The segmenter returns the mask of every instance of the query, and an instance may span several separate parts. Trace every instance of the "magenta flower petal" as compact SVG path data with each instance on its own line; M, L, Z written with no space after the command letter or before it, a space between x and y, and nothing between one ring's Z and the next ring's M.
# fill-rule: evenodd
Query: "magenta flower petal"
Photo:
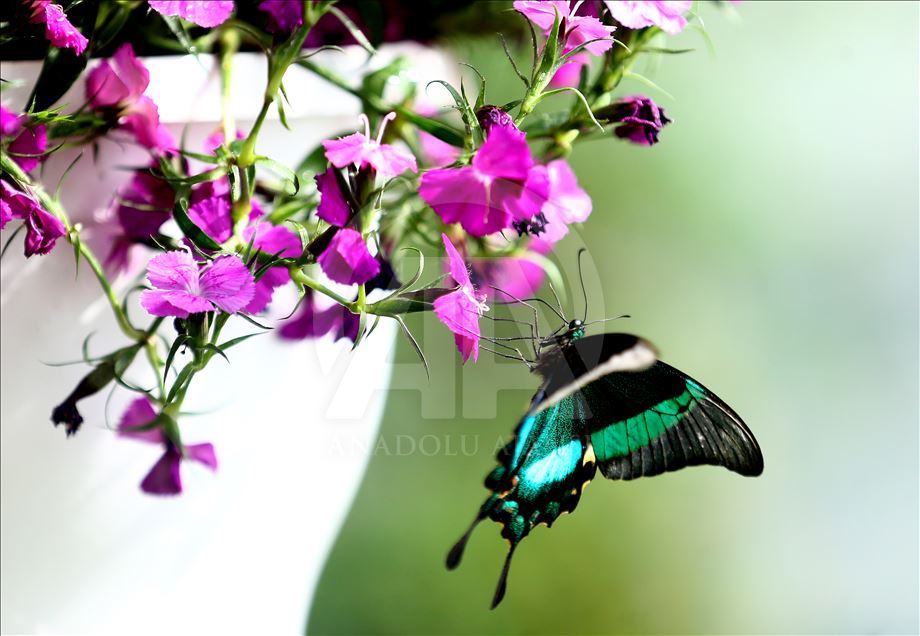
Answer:
M115 215L125 237L136 240L146 240L158 233L162 225L171 218L174 198L174 191L168 182L144 170L135 171L133 178L119 193Z
M273 225L268 222L261 222L256 225L247 227L243 232L243 239L248 242L255 233L254 247L267 254L277 254L283 258L296 258L302 255L303 247L300 237L287 227Z
M544 232L540 234L540 238L550 243L555 243L567 234L569 224L585 222L592 212L592 202L590 197L583 189L578 186L577 178L567 162L563 158L549 163L546 167L549 180L550 192L549 197L542 209L545 220Z
M212 303L207 300L189 292L181 291L145 290L140 293L140 303L151 315L165 317L172 316L182 318L186 318L191 314L208 312L214 310Z
M441 296L434 301L434 312L442 323L446 325L454 334L456 344L464 362L468 361L471 356L475 363L478 359L478 347L480 336L480 331L478 321L480 314L479 306L462 289Z
M230 0L149 0L148 5L156 11L165 16L176 16L203 27L211 28L219 25L228 19L234 10L234 2Z
M258 5L259 10L263 11L269 14L267 27L270 32L277 33L290 33L302 25L304 17L304 4L299 0L264 0Z
M338 230L328 246L319 257L318 261L325 274L333 281L344 284L363 284L378 274L380 270L380 263L370 254L365 240L359 232L349 228Z
M614 19L625 27L633 29L639 29L651 26L656 26L666 33L673 35L683 30L687 22L683 15L692 8L692 0L673 0L669 1L653 0L648 1L630 0L604 0Z
M497 181L493 187L493 197L504 202L504 206L514 220L520 221L531 218L542 209L549 196L550 186L547 170L544 166L537 165L532 167L528 173L526 182L522 184L516 182L503 180Z
M559 68L553 77L550 82L550 86L555 88L564 87L576 87L580 81L581 69L590 63L590 59L587 55L577 54Z
M23 117L20 116L0 104L0 136L5 137L13 136L21 129Z
M252 299L255 292L253 276L237 256L223 256L213 260L202 272L190 253L182 251L171 251L154 257L148 265L148 280L154 289L143 291L140 296L141 305L150 313L157 316L174 316L184 318L190 314L211 311L216 307L228 313L234 313L247 305Z
M199 268L197 263L189 252L177 250L163 253L152 258L149 263L147 278L151 285L157 289L171 291L197 291L199 284Z
M149 83L149 72L136 56L130 43L125 43L118 48L110 59L101 60L99 64L89 72L86 82L86 93L91 105L95 108L122 106L134 103L142 96Z
M434 311L437 316L455 335L455 341L464 363L471 357L474 361L478 360L478 346L480 337L479 318L486 308L484 304L484 296L478 296L472 284L466 264L447 236L442 233L442 238L448 258L448 271L460 289L438 297L434 303Z
M0 181L2 185L2 197L3 205L0 211L3 226L14 217L22 219L26 228L26 235L24 243L24 252L26 257L30 257L36 254L46 254L52 250L57 240L66 234L66 228L62 221L42 207L39 201L29 194L17 190L5 181Z
M198 443L200 444L184 445L185 456L189 459L196 461L204 465L213 471L216 471L218 466L216 455L212 443Z
M228 184L224 181L208 181L194 187L190 196L188 214L189 218L210 237L218 243L225 243L232 234L232 226L231 203Z
M317 216L327 222L338 227L344 227L352 214L339 185L334 167L330 167L322 174L316 175L315 180L321 196L320 202L317 208Z
M363 161L366 152L366 145L373 142L364 135L360 133L353 133L353 134L334 140L326 140L321 143L325 149L325 154L328 160L337 168L342 168L351 164L360 166Z
M267 308L272 299L275 289L286 284L291 280L289 272L285 267L270 267L255 283L255 289L253 298L244 309L246 313L255 314L260 312Z
M290 340L298 340L308 338L318 338L331 333L335 341L345 337L353 342L357 339L361 318L336 302L327 307L322 308L317 305L316 298L312 292L308 292L295 315L283 323L279 330L279 334L282 338Z
M220 256L214 260L203 270L200 280L200 293L201 297L211 302L226 313L234 313L245 307L252 299L255 293L255 283L252 274L238 256Z
M355 133L339 139L322 141L326 157L338 169L352 164L359 167L372 166L380 176L386 179L397 175L407 170L417 173L417 164L413 156L388 144L382 144L361 133Z
M567 0L542 0L534 1L516 0L513 4L513 8L522 14L535 25L547 33L551 30L557 13L562 20L570 15L570 2Z
M17 164L26 172L32 171L44 158L43 154L47 147L47 131L46 126L40 124L35 126L22 127L18 134L8 147L8 152Z
M132 134L139 145L159 153L175 149L177 144L171 133L160 122L158 108L149 97L143 96L136 101L129 111L120 119L120 127L128 131Z
M179 495L182 491L181 477L180 473L181 453L170 443L165 452L148 473L141 483L141 490L149 494L160 495Z
M476 260L473 264L473 270L483 285L486 296L506 302L512 297L523 298L535 295L539 290L545 278L545 271L539 264L525 256L507 256ZM552 245L540 237L531 240L526 249L527 253L545 255L551 251ZM495 287L503 291L498 292Z
M566 39L563 50L567 52L580 45L603 37L602 41L593 42L585 47L585 50L595 55L601 55L613 45L611 35L615 27L603 25L596 17L575 15L571 10L570 2L564 0L556 1L526 1L518 0L513 3L514 9L521 13L547 34L551 31L557 12L561 21L560 32L564 31Z
M517 132L516 128L504 126L494 126L491 130L486 140L477 152L473 159L472 164L477 170L494 178L500 178L523 181L527 178L529 169L535 164L525 138Z
M456 284L461 287L472 288L472 283L470 277L469 270L466 263L453 244L446 235L442 234L442 239L448 259L448 271Z
M419 143L423 157L427 165L437 167L449 165L457 160L461 154L461 149L449 144L426 132L420 131L418 134Z
M37 0L32 3L34 8L31 20L32 22L45 24L45 37L55 48L68 48L73 50L77 55L81 55L85 50L88 44L88 40L69 20L60 5L53 3L49 0Z
M4 197L0 201L0 230L4 229L7 223L14 218L11 204L7 199L4 192Z
M166 443L166 439L161 428L157 427L144 430L136 430L157 418L157 413L150 401L147 397L140 397L131 402L123 414L118 426L118 433L120 437L161 444Z
M470 166L432 170L422 176L419 194L441 217L446 223L460 223L469 234L482 237L508 228L513 220L532 217L540 211L548 191L547 178L541 167L535 166L525 139L512 127L494 126Z

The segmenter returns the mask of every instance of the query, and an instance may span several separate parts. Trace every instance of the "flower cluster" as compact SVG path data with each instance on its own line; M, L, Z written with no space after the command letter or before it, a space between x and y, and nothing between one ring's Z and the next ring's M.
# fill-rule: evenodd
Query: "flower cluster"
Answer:
M454 341L462 363L478 361L481 342L494 340L480 323L494 304L538 294L558 243L592 215L593 204L569 160L579 141L592 138L622 139L639 146L653 146L670 118L648 95L621 95L620 83L638 59L664 49L659 40L682 31L692 17L689 2L497 2L479 10L513 11L523 26L529 21L535 33L534 63L528 76L514 65L525 86L519 98L501 107L488 102L484 80L476 99L442 81L454 101L451 111L439 111L398 61L361 78L341 78L302 52L305 46L354 41L373 53L360 3L311 2L263 0L253 7L229 0L121 2L101 0L98 25L79 3L18 0L16 32L58 50L50 54L67 60L110 52L70 78L86 95L79 105L60 100L71 84L37 88L30 104L0 105L0 230L24 234L25 257L45 255L67 241L99 279L126 344L87 363L93 368L51 414L72 436L83 422L78 403L113 385L137 392L117 424L118 436L157 445L163 453L140 483L146 493L172 496L182 491L180 468L187 459L216 471L218 459L211 443L183 443L181 413L196 376L243 339L221 340L221 331L230 320L247 320L288 340L326 337L359 345L379 319L396 320L421 352L404 319L407 314L431 311ZM134 51L154 51L170 33L178 36L175 46L218 54L225 88L230 80L233 54L242 46L266 51L268 72L262 109L250 127L238 130L225 102L220 126L202 147L188 147L179 131L166 129L150 89L150 71ZM259 134L269 112L276 108L284 121L286 72L296 64L361 98L360 129L325 139L294 169L272 158ZM145 159L127 170L102 219L92 229L71 221L52 184L43 184L38 167L54 152L114 143L142 148ZM157 386L147 391L124 376L138 358L146 357ZM95 229L106 240L101 261L82 234ZM130 22L150 40L129 42L118 28ZM111 279L118 276L135 281L132 291L121 297ZM536 118L533 109L544 102L558 110ZM430 256L441 257L444 268L424 268Z

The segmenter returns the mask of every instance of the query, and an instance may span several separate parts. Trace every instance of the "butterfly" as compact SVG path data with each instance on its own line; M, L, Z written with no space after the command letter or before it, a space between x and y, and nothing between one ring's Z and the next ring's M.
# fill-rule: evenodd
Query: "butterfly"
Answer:
M722 466L741 475L755 477L763 472L763 457L756 439L740 417L710 390L682 372L658 360L654 346L640 337L619 332L585 336L585 322L575 319L559 328L555 335L540 340L534 369L543 380L509 443L497 453L498 466L486 477L485 485L491 492L470 526L448 554L446 564L452 570L459 564L467 541L478 523L487 518L502 524L501 535L511 543L492 602L493 610L504 597L511 560L517 546L541 522L549 527L562 513L575 511L585 485L593 479L598 469L609 480L630 480L703 464Z

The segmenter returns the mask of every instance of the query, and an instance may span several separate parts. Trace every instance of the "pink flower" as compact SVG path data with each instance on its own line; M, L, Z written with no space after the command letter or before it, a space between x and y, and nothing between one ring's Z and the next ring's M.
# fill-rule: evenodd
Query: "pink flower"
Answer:
M380 272L380 263L370 254L365 240L359 232L353 229L346 228L338 231L332 239L329 245L318 258L318 262L326 276L336 282L348 285L355 284L362 284L375 277Z
M325 173L316 175L315 180L321 197L317 210L317 216L332 225L343 228L351 217L351 211L342 192L336 174L336 170L330 166Z
M560 34L564 42L563 53L568 52L580 45L590 42L583 49L595 55L601 55L613 46L612 33L615 27L603 25L596 17L574 15L582 3L577 1L573 9L568 0L539 1L517 0L513 3L514 9L521 13L542 30L546 36L550 33L557 13L560 19Z
M243 239L248 242L255 235L253 242L253 247L269 255L277 255L283 258L296 258L301 255L303 248L299 236L286 227L273 225L267 222L263 222L247 227L243 232ZM286 266L275 266L266 270L255 283L255 293L249 304L245 308L245 312L253 314L258 313L266 309L272 299L275 289L284 285L290 281L290 275Z
M269 14L267 27L270 32L277 33L291 33L303 24L304 12L304 6L302 0L264 0L258 5L259 10L263 11Z
M111 213L117 223L117 230L114 234L110 251L105 260L106 267L115 271L122 271L128 267L130 251L134 245L148 241L158 233L163 224L171 218L174 199L174 191L167 181L158 178L146 170L140 170L135 172L131 181L123 187L114 200L111 209Z
M659 133L663 127L671 122L663 110L650 98L642 96L629 96L622 99L608 107L610 111L609 121L623 124L615 129L614 133L618 138L627 139L637 145L651 146L659 142Z
M6 137L15 135L21 129L21 117L17 115L12 111L0 104L0 137Z
M338 169L352 164L359 168L370 166L381 176L386 179L396 176L407 170L418 171L415 159L412 155L389 144L381 144L386 123L395 118L395 113L388 113L381 122L376 139L370 138L369 121L365 115L360 115L366 128L364 133L355 133L339 139L323 141L326 157Z
M294 316L283 323L279 330L279 334L283 339L296 340L308 338L318 338L328 334L332 335L334 340L346 338L354 342L357 338L361 318L336 302L324 307L320 307L315 294L308 291L300 307Z
M142 292L139 299L142 305L151 315L187 318L190 314L220 310L230 314L240 311L252 300L255 292L255 283L251 273L237 256L221 256L202 266L187 251L171 251L156 256L149 262L147 279L154 288Z
M524 256L506 256L477 259L473 261L473 273L482 284L487 298L496 299L502 302L507 302L514 298L524 298L535 295L539 290L545 278L545 271L541 265L527 256L528 254L547 255L552 249L552 244L539 237L533 237L528 244Z
M461 149L447 143L428 133L423 131L419 131L418 135L421 151L427 165L435 167L445 166L453 163L458 159L461 154Z
M604 0L614 19L625 27L632 29L639 29L651 26L656 26L666 33L673 35L683 30L687 23L682 14L692 9L692 0L674 0L670 1L652 0L647 1L633 0Z
M434 302L434 311L437 316L455 335L455 341L464 363L471 357L477 362L480 333L478 319L488 308L484 303L485 295L478 295L473 285L465 262L447 236L442 233L442 237L448 257L448 263L450 276L458 286L456 290L437 298Z
M66 227L62 221L42 207L38 200L30 194L17 190L5 181L0 181L0 190L2 194L0 208L0 229L13 218L22 219L26 228L26 235L24 243L24 252L26 257L30 257L36 254L42 255L50 252L56 244L57 239L66 234Z
M86 92L91 106L96 110L114 111L118 119L119 127L129 131L140 145L155 151L164 151L174 149L176 144L168 130L160 124L158 109L152 100L143 94L149 83L149 72L136 57L129 42L118 48L112 58L103 60L88 74L86 82Z
M590 63L590 59L588 55L584 54L577 54L559 68L550 81L550 86L555 88L564 87L574 87L578 85L581 75L581 69Z
M441 217L445 223L460 223L470 235L483 236L506 229L514 219L528 219L540 210L548 195L548 184L545 171L534 170L534 161L525 139L514 128L495 126L491 130L469 166L431 170L422 176L419 194Z
M152 443L165 445L164 453L141 482L141 489L148 494L161 495L176 495L182 492L180 465L184 458L199 462L213 471L217 470L217 460L213 445L209 443L184 445L181 451L163 432L161 427L155 426L145 430L143 427L152 423L157 417L157 413L148 398L142 397L133 401L125 411L119 424L118 430L121 437Z
M539 237L550 244L556 243L568 233L568 224L585 222L592 211L592 201L586 192L578 186L577 178L565 159L558 159L547 164L546 169L549 180L550 188L549 196L541 211L545 219L544 231Z
M46 126L39 124L29 127L24 127L8 147L9 154L25 172L30 172L45 158L44 153L47 147L47 133Z
M230 0L149 0L148 5L163 16L176 16L203 27L209 28L218 26L228 19L234 10L234 2Z
M31 126L27 125L29 119L27 115L17 115L13 112L0 105L0 138L14 137L6 149L13 159L24 171L29 172L35 168L44 158L43 154L47 147L47 130L45 125L39 124Z
M55 48L68 48L73 50L77 55L81 55L85 50L88 44L87 38L82 35L67 18L61 6L53 3L49 0L32 0L31 4L32 12L30 21L37 24L45 24L45 37Z

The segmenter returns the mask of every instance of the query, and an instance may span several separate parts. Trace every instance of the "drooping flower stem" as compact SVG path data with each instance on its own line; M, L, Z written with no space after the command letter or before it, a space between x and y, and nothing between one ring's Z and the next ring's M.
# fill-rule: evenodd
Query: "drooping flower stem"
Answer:
M79 238L79 228L71 224L67 215L60 203L46 192L42 186L36 183L4 152L0 152L0 171L10 175L13 180L20 184L29 188L47 210L61 220L67 228L67 238L76 248L79 254L92 270L104 292L120 328L128 338L140 341L144 336L144 332L138 330L130 322L109 282L102 266L90 247Z

